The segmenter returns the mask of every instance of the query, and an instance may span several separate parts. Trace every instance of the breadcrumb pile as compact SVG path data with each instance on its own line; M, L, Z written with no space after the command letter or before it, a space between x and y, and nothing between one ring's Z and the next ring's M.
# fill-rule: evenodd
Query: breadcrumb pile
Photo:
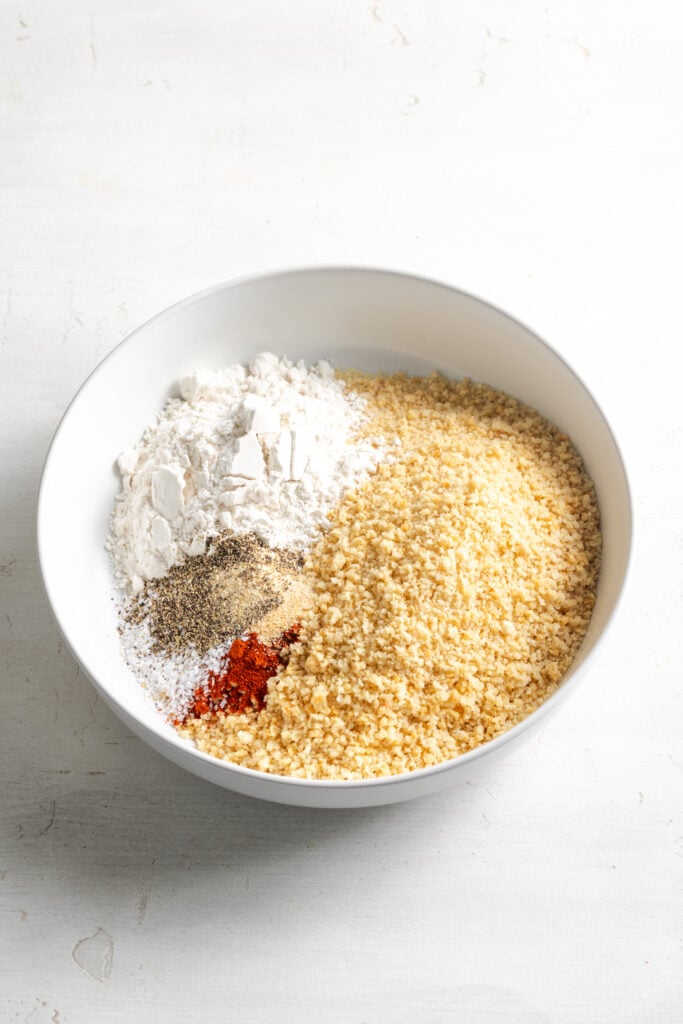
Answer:
M366 484L345 496L303 568L313 593L313 604L304 616L300 642L291 648L288 663L271 682L264 711L191 720L180 730L204 752L260 771L302 778L350 780L393 775L441 763L492 739L532 713L556 688L577 653L591 618L600 565L601 539L596 493L569 438L530 408L488 386L441 377L373 376L344 370L338 376L368 403L363 435L395 441L395 459L381 465Z

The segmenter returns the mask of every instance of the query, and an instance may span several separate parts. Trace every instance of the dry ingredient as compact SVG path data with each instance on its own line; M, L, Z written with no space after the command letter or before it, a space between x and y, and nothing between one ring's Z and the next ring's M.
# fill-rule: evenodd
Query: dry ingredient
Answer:
M128 599L122 609L120 630L124 655L137 678L147 687L161 712L176 724L199 713L197 709L243 711L250 703L219 697L229 662L237 656L257 654L266 645L278 654L272 671L262 679L264 693L268 676L274 674L287 646L297 636L291 625L310 607L312 596L309 580L303 575L301 554L269 548L259 538L246 534L220 537L206 554L191 557L164 577L147 583L141 595Z
M229 644L222 644L201 655L191 646L175 650L159 652L150 630L149 617L135 622L128 614L128 606L124 603L120 609L120 642L122 655L131 672L164 718L171 722L183 719L198 687L204 686L211 672L219 670Z
M399 437L401 454L392 466L382 465L364 485L347 494L334 513L331 525L308 557L304 570L314 590L313 607L303 619L300 642L292 647L287 667L271 680L263 711L190 720L181 729L201 750L258 770L304 778L355 779L393 774L437 764L489 740L528 715L551 694L576 655L591 617L600 562L601 541L595 492L569 439L535 412L510 397L485 386L441 377L370 376L346 371L341 380L368 402L367 433Z
M147 580L159 578L189 557L204 553L208 542L222 533L253 533L271 546L296 551L308 550L345 491L361 483L383 457L382 446L368 434L355 443L349 443L362 421L364 401L335 378L331 366L323 360L312 367L264 352L247 365L194 373L180 381L178 398L169 399L156 422L147 429L140 442L117 458L123 486L116 502L108 542L117 583L128 595L141 592Z
M141 595L131 602L127 613L130 620L138 622L147 616L155 653L180 650L190 645L201 655L257 626L267 614L278 608L290 587L301 575L303 559L299 553L270 548L259 538L252 534L221 536L206 554L190 557L180 565L172 567L165 576L147 583Z
M487 741L523 719L550 695L573 661L590 621L600 565L601 540L595 491L569 438L532 410L508 395L469 381L339 372L335 378L327 363L310 368L265 354L245 367L192 375L136 448L119 460L124 480L109 539L117 581L126 594L121 640L128 663L167 717L204 752L262 771L312 779L356 779L400 773L442 762Z
M197 687L184 720L218 713L239 714L249 709L259 712L264 708L268 682L276 673L281 662L285 660L290 645L297 640L300 630L298 622L269 643L265 643L254 633L235 639L223 657L220 669L209 673L207 685Z

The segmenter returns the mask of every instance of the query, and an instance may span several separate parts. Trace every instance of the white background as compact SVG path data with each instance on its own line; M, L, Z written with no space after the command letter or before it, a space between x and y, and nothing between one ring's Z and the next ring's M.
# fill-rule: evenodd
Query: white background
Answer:
M38 1024L121 1024L125 1022L391 1022L656 1024L683 1020L682 478L681 355L683 16L678 2L613 0L402 0L165 0L3 0L0 4L2 462L0 540L0 1021ZM562 352L597 395L621 440L634 487L639 537L630 587L597 669L532 743L471 784L416 803L359 812L314 812L264 805L212 787L172 767L131 736L95 695L60 641L41 590L34 545L35 502L42 460L58 419L81 380L125 334L160 309L197 289L248 271L321 262L362 263L434 275L488 298L528 323Z

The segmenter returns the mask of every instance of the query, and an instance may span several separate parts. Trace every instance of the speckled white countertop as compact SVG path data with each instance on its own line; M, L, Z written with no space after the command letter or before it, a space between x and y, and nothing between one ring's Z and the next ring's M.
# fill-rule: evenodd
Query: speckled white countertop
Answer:
M677 1024L683 1019L683 686L681 343L683 26L680 4L658 0L646 6L620 2L368 1L171 0L26 0L0 5L0 281L2 424L0 499L0 1021L38 1024L366 1022ZM638 518L637 554L626 600L596 669L571 700L528 745L469 785L409 804L358 812L314 812L260 804L207 785L171 766L130 735L96 696L61 643L42 593L34 547L35 504L41 464L58 419L81 380L126 333L161 308L206 285L253 270L321 262L385 266L438 276L503 306L551 341L583 376L612 420L630 466Z

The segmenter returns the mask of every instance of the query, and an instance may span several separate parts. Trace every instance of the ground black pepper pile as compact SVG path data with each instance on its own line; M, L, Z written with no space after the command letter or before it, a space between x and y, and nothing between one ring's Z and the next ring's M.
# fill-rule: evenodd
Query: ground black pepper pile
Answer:
M219 538L208 553L187 559L183 564L172 568L164 578L149 581L140 596L129 609L128 617L131 622L139 622L148 616L154 653L178 651L191 645L201 654L248 631L265 615L280 604L290 585L301 573L303 560L300 554L268 547L252 533Z

